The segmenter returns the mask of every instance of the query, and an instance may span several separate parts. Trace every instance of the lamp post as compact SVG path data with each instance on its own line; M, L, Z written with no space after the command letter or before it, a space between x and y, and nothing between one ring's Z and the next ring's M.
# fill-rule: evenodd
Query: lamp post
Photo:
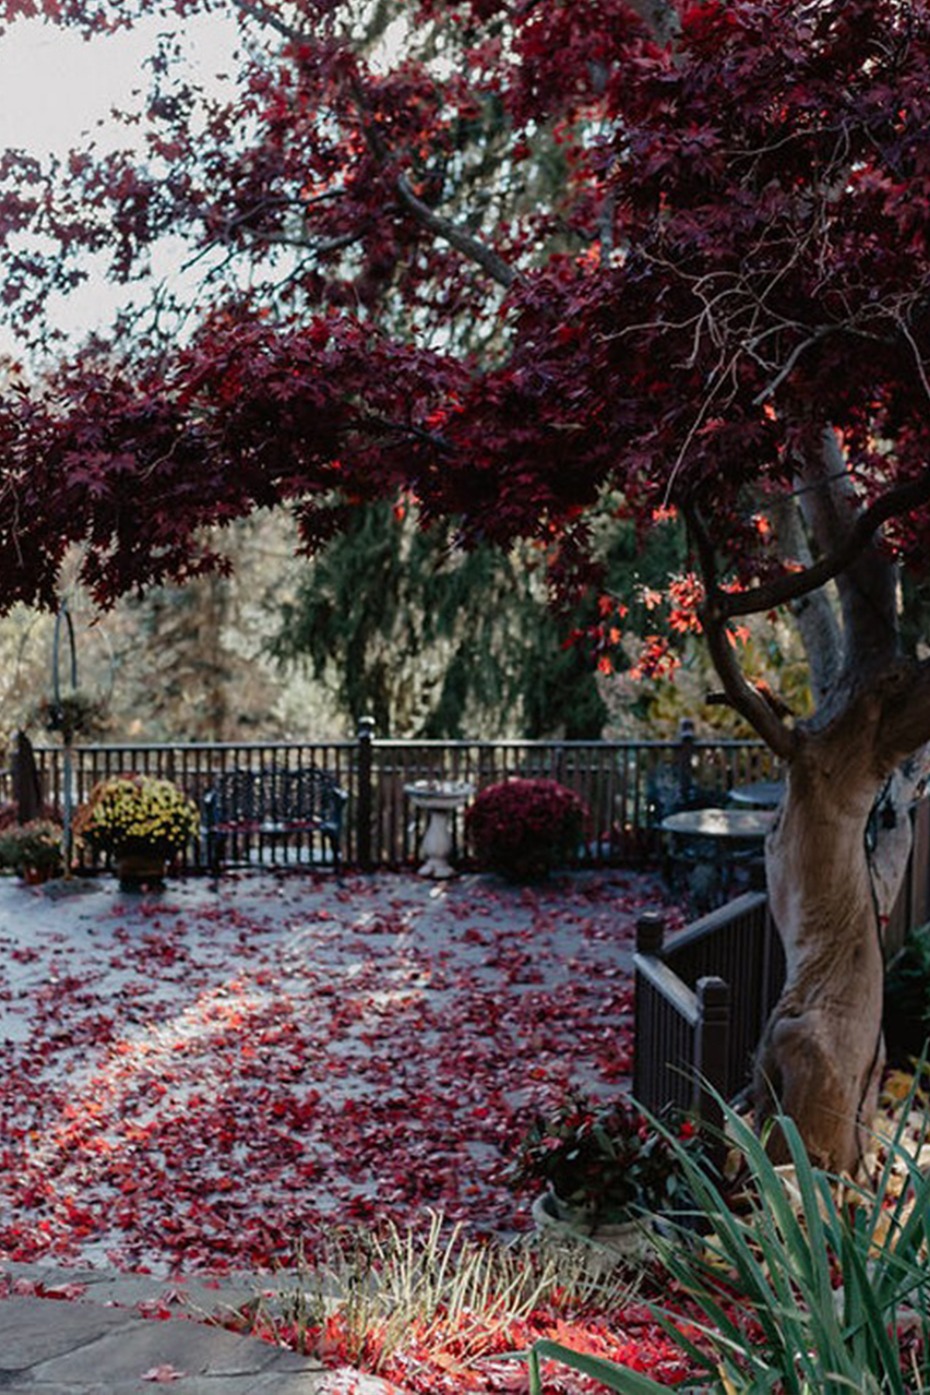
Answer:
M74 628L67 601L63 599L56 614L53 638L52 677L53 712L60 714L63 745L63 778L62 809L63 819L62 846L65 878L70 878L73 846L72 793L73 767L72 745L73 733L72 724L64 719L64 707L62 702L61 675L62 643L63 633L67 641L71 695L77 694L77 661Z

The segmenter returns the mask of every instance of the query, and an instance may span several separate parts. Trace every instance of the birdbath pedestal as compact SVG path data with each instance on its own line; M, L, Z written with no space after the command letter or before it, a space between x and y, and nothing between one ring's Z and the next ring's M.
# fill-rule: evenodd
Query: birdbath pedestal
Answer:
M473 793L473 786L467 782L421 781L403 787L414 808L422 809L427 815L427 824L420 843L419 853L423 861L418 870L420 875L440 879L446 879L456 874L448 859L452 848L452 814L459 808L464 806Z

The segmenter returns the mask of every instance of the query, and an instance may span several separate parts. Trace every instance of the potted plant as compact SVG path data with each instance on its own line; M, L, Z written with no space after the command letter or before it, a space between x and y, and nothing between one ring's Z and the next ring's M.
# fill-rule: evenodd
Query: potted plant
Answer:
M466 812L465 827L476 859L479 864L512 880L521 881L543 878L555 867L572 861L576 856L587 812L584 804L576 794L556 781L545 778L514 778L487 787L481 791Z
M107 778L94 786L87 801L77 810L74 822L74 834L94 852L115 861L122 889L129 890L159 883L163 878L166 862L183 850L200 829L197 805L173 781L146 775L126 774Z
M571 1091L551 1111L536 1115L521 1141L507 1171L507 1182L516 1191L534 1188L533 1218L538 1228L569 1236L583 1236L609 1245L616 1253L641 1253L648 1237L642 1221L675 1208L685 1192L684 1169L672 1143L627 1099L599 1100ZM665 1128L671 1127L690 1153L701 1147L697 1133L688 1118L662 1119Z
M40 883L60 874L63 868L62 826L52 819L38 818L23 824L9 824L0 833L0 866L11 869L28 882Z

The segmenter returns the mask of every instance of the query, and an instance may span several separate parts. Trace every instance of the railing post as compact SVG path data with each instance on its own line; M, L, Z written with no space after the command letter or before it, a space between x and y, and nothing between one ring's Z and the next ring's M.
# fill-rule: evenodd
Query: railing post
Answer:
M356 846L358 866L364 871L371 871L373 866L372 843L372 821L373 801L372 778L372 754L375 725L373 718L365 716L360 719L358 729L356 820Z
M695 1070L695 1097L696 1111L703 1124L708 1124L715 1135L711 1141L715 1144L723 1125L723 1115L720 1103L710 1091L714 1090L723 1098L728 1092L729 1070L730 992L728 984L716 975L699 978L695 989L698 1003L698 1019L694 1062Z
M694 721L689 718L682 718L679 723L678 774L679 798L683 804L690 800L693 784L693 765L695 736Z
M638 917L636 923L636 953L657 957L661 956L663 947L666 924L666 919L664 913L660 911L644 911Z

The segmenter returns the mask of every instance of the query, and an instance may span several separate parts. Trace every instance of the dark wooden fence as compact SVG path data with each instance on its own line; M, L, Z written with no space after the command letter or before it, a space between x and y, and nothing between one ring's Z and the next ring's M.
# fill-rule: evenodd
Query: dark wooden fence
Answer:
M217 772L235 768L257 770L277 763L294 769L313 764L332 771L349 794L345 828L346 864L364 868L401 868L415 860L423 815L416 812L404 789L420 780L468 781L476 790L510 776L541 776L555 779L576 791L590 810L582 853L584 865L638 865L649 859L658 847L654 816L669 788L699 788L712 795L777 773L771 753L761 743L695 741L686 724L680 740L660 742L551 741L405 741L376 738L368 724L363 724L356 740L318 742L77 745L72 749L72 803L83 801L96 781L113 773L138 772L170 777L199 803ZM61 746L50 744L34 748L45 797L60 808L63 802L65 765ZM298 839L280 853L295 860L311 860L314 847ZM461 863L467 860L460 813L454 817L455 859ZM8 799L12 792L8 773L0 791Z
M704 1087L709 1084L725 1098L732 1098L748 1081L755 1049L784 979L784 958L764 893L747 893L703 917L666 942L664 916L647 912L638 922L634 966L635 1037L633 1095L646 1107L657 1112L670 1103L714 1118L716 1112Z
M913 843L907 871L899 895L884 932L886 959L901 946L908 930L930 922L930 797L924 797L912 808Z

